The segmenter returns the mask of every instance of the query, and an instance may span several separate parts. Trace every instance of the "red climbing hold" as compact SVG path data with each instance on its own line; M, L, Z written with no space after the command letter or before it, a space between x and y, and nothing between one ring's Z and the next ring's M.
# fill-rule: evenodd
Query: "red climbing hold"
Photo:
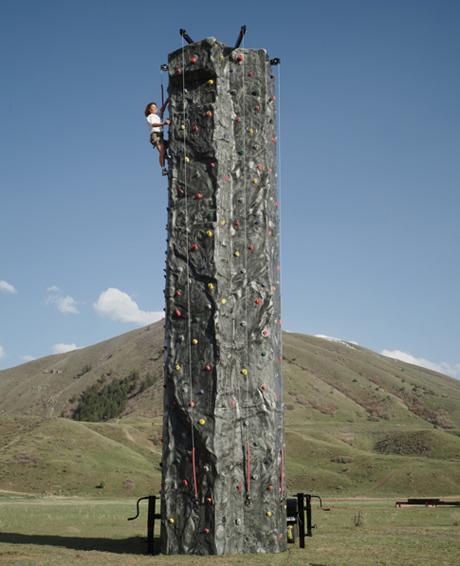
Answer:
M212 112L211 111L207 111L207 115L208 117L212 116Z
M250 245L249 246L249 250L253 250L254 246L252 244Z
M225 178L225 181L228 181L229 179L229 178L227 175Z
M208 534L210 532L209 528L205 528L204 531L205 534Z
M238 61L242 61L243 60L243 56L241 55L240 54L237 58Z
M257 111L261 108L258 106L256 106L255 109Z
M241 490L242 489L242 485L240 484L238 484L237 487L238 490Z
M268 335L268 333L265 329L265 331L263 331L263 335L266 336Z
M252 71L251 73L250 71L248 74L249 77L252 77L253 75Z
M179 192L182 196L184 194L184 190L180 189Z
M188 485L188 481L187 480L183 480L183 482L182 482L184 486L187 486Z
M232 401L231 404L232 407L236 406L235 405L235 401Z
M272 173L272 169L270 167L269 171L270 175Z
M241 118L239 117L237 117L237 122L241 122Z
M236 221L235 224L236 227L240 226L240 225L239 221Z
M257 299L256 302L257 305L260 305L262 301L260 300L262 299Z
M206 501L209 503L213 502L212 501L212 500L209 496L207 499L206 497Z
M181 292L177 290L176 293L177 296L180 296L181 293L179 293Z
M205 368L208 372L209 371L211 370L211 367L208 365L206 365Z
M181 69L179 67L177 70L178 75L179 74L181 73Z
M210 164L211 168L214 168L216 166L214 165L216 164L212 163Z
M262 168L261 164L258 164L257 167L259 170Z
M195 405L195 403L194 402L190 402L190 407L192 407L192 409Z
M197 244L193 244L192 247L192 249L196 251L198 249L198 245Z
M196 58L195 57L191 57L190 61L191 63L195 63L196 62Z
M262 387L263 390L266 390L267 388L266 384L265 386L264 384Z
M196 196L197 199L201 199L202 197L202 196L199 192Z
M194 132L198 131L199 127L198 129L198 126L195 125L193 128L193 131L196 131Z
M273 138L271 139L272 143L275 143L276 139L275 141L275 138Z
M181 316L181 312L178 310L175 311L176 316Z
M278 359L280 362L282 359L282 358L280 355Z

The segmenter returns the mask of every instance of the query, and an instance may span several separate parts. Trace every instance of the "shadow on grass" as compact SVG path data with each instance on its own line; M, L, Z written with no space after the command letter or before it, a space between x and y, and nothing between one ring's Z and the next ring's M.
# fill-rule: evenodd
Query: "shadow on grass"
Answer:
M147 554L147 540L140 537L132 537L124 539L94 538L46 535L29 535L18 533L0 533L0 543L54 546L77 550L107 552L121 554ZM160 537L154 538L154 554L159 553L161 544Z

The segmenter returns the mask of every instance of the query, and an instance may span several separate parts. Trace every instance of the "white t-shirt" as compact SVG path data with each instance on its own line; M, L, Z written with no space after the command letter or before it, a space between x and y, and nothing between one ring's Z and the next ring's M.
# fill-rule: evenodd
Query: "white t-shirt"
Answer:
M153 124L158 124L162 122L162 121L159 116L158 116L154 114L150 114L146 119L149 127L150 134L153 132L163 132L163 126L153 127Z

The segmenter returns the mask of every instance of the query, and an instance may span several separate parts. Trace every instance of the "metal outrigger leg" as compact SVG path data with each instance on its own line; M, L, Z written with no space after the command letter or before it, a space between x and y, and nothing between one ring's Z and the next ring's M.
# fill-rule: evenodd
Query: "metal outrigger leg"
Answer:
M311 498L318 498L320 502L320 506L323 511L329 511L330 509L323 508L322 501L320 496L301 493L298 493L296 498L287 498L287 515L288 537L288 542L294 543L297 536L299 539L299 544L300 548L305 548L305 537L312 537L312 529L317 527L316 525L312 525L312 519Z
M148 500L148 513L147 536L147 554L154 554L154 527L155 519L161 519L161 514L155 512L156 502L157 496L147 496L139 499L136 504L137 508L137 512L136 516L126 519L129 521L137 519L139 516L139 505L140 501L144 500Z

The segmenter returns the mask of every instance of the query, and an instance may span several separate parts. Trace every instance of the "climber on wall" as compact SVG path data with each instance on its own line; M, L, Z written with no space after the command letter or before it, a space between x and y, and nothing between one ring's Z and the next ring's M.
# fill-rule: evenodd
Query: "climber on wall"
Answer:
M165 167L166 148L170 142L164 140L163 135L163 126L171 124L169 118L164 121L158 116L158 110L156 103L152 102L147 105L145 111L146 119L149 127L151 144L159 150L159 160L163 176L169 175ZM162 116L169 100L168 98L160 110L159 113Z

